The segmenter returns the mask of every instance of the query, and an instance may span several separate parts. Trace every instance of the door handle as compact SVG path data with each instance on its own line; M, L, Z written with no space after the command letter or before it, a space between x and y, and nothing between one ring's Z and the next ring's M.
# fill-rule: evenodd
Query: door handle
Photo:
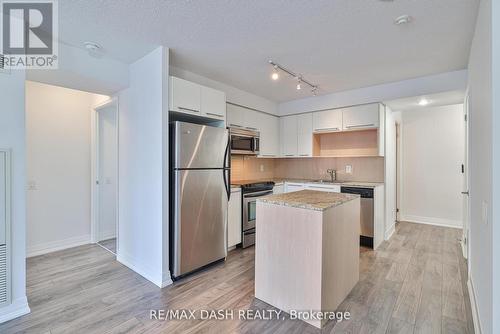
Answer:
M461 194L469 196L469 191L462 191Z
M193 112L197 112L197 113L201 111L193 109L192 109L184 107L179 106L178 109L181 110Z

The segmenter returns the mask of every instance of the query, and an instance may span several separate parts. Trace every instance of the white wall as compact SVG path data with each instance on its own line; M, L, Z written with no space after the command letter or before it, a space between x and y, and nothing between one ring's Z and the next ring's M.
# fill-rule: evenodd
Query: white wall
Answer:
M166 123L168 119L168 49L161 47L130 65L130 88L119 92L119 247L117 256L118 260L160 287L171 283L168 267L168 193L164 187L168 187L168 179L166 154L167 150Z
M98 160L99 168L98 173L99 187L98 185L99 193L98 198L99 202L98 207L98 221L99 229L96 241L106 240L116 237L117 221L117 193L118 171L117 166L118 160L117 125L117 106L113 103L111 106L105 107L98 110L98 141L99 145L98 150Z
M59 65L57 70L31 70L27 71L27 79L33 81L85 91L102 94L111 95L127 87L129 79L128 64L123 63L107 57L96 58L89 55L85 50L59 42Z
M272 114L278 115L278 104L265 98L244 91L223 83L199 75L170 65L170 75L171 75L219 90L224 91L226 95L227 102L236 104L253 109Z
M278 108L280 115L285 115L311 111L330 109L354 105L386 101L407 97L412 97L417 96L457 90L465 90L467 83L467 70L457 71L433 75L391 83L367 87L341 92L280 103Z
M386 107L385 120L385 157L384 161L385 165L385 174L384 178L385 186L385 223L384 236L386 240L391 236L395 229L396 215L396 139L396 132L394 115L392 110L388 107Z
M493 278L492 273L493 260L492 253L492 211L491 207L492 199L492 84L492 23L491 16L492 0L482 0L480 4L475 33L472 45L469 64L470 128L469 132L470 148L470 238L469 242L470 252L470 283L472 287L472 304L477 306L480 326L483 333L494 333L492 325L493 318L492 297Z
M492 4L492 89L493 105L492 126L494 130L492 134L493 144L493 171L500 171L500 75L500 2L495 0ZM500 299L500 244L497 240L500 240L500 174L497 172L492 175L493 181L492 208L492 239L497 241L492 243L493 276L492 281L496 283L492 290L492 313L496 315L493 319L493 333L500 333Z
M27 81L26 86L26 117L27 173L28 186L27 199L27 255L32 256L89 243L91 220L90 216L91 196L91 140L90 136L92 107L95 99L106 97L80 91Z
M0 147L10 149L12 153L12 180L11 191L12 205L11 209L12 215L11 220L12 266L12 304L4 307L0 308L0 323L29 312L26 296L26 245L25 241L26 227L26 196L25 187L26 183L25 118L24 110L25 104L25 73L21 71L13 71L9 74L0 73Z
M426 223L457 227L462 227L462 176L460 167L464 160L464 137L463 104L447 106L423 108L402 112L402 160L403 164L402 175L402 196L401 219L406 221Z

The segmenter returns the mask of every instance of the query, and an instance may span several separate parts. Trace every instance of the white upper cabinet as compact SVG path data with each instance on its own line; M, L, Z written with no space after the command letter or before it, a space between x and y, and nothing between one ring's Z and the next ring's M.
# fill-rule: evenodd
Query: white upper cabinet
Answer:
M259 120L260 140L260 156L267 157L275 157L279 156L280 146L279 136L280 130L280 125L279 118L275 116L263 113L257 112L257 119Z
M297 115L297 150L298 156L304 157L308 157L312 156L313 152L313 117L311 113L307 113L305 114Z
M215 119L224 120L226 112L226 98L224 92L200 85L186 80L171 76L170 78L169 93L169 110L171 111L206 117Z
M224 119L226 115L226 100L225 93L211 88L202 86L201 89L201 112L206 115L210 117L219 118Z
M280 128L279 117L254 110L231 104L227 104L227 125L230 127L246 129L260 132L260 156L267 157L274 157L279 156L280 144Z
M380 104L376 103L376 104L361 105L342 109L343 116L343 130L359 130L364 129L379 128L379 118Z
M281 139L282 155L286 157L293 157L298 155L298 127L297 116L284 116L286 117L281 117L280 121L281 125Z
M195 114L200 114L201 110L201 86L195 83L182 79L175 77L171 77L170 86L170 110L173 111L190 113Z
M230 127L245 128L245 124L246 114L249 110L245 108L231 104L227 104L227 125Z
M333 132L342 130L342 118L343 116L342 109L333 109L329 110L313 112L313 131L317 133L324 132Z

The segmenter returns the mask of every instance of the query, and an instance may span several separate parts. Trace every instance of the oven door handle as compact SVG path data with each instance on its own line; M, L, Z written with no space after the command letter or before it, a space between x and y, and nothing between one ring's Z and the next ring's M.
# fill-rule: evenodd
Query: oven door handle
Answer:
M265 191L252 194L244 195L245 200L246 199L249 198L253 198L260 197L271 194L273 194L273 193L272 189L271 191Z

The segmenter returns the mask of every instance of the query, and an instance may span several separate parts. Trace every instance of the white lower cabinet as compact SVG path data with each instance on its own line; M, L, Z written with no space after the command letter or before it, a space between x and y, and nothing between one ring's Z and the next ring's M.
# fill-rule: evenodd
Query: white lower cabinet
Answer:
M242 231L242 219L241 215L242 209L242 197L241 188L231 188L231 196L229 201L228 210L228 248L235 246L241 243Z
M306 184L305 187L307 190L311 190L329 192L333 192L340 193L341 191L341 187L338 185L332 185Z
M286 182L285 185L285 193L303 190L311 190L329 192L333 192L340 193L341 191L341 185L329 184L306 183Z
M287 182L285 183L284 192L287 193L297 191L304 190L305 188L304 184L300 183L295 183Z
M279 184L276 184L273 189L273 194L281 194L285 192L284 187L285 187L283 183Z

